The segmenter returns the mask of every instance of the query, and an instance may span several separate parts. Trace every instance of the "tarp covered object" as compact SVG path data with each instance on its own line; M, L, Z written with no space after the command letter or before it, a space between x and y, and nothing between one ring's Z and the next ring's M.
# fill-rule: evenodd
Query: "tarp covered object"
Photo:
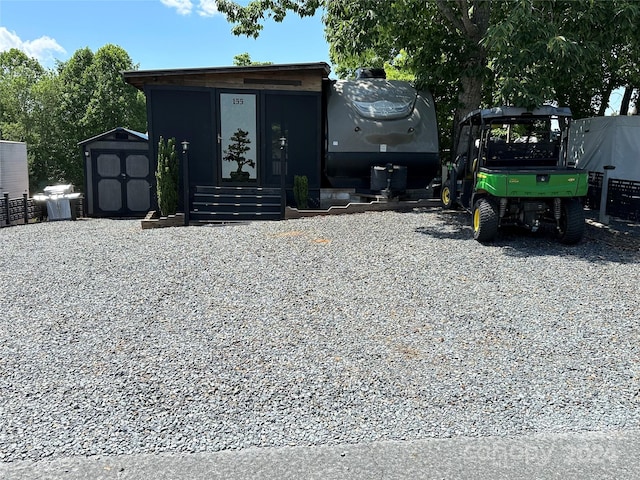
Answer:
M604 165L612 165L616 168L608 174L612 178L634 181L640 181L640 116L609 116L588 118L573 121L570 128L568 148L568 162L574 162L578 168L596 172L604 172Z

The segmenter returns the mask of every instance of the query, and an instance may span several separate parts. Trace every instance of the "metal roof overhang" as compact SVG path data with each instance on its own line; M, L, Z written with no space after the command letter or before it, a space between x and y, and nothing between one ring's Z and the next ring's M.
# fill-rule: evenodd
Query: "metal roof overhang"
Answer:
M233 74L240 75L248 73L259 73L270 74L286 72L315 72L323 78L328 78L331 68L326 62L317 62L316 63L284 64L218 67L202 68L171 69L157 70L133 70L123 71L122 75L125 81L140 90L144 90L144 84L155 82L161 78L174 78L187 76L200 75Z

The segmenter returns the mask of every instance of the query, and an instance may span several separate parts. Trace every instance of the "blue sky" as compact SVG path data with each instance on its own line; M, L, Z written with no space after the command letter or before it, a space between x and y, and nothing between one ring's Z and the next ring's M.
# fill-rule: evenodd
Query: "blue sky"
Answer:
M44 67L54 67L56 59L66 61L78 49L88 47L94 52L108 43L118 45L126 50L134 63L139 64L140 69L159 69L226 66L233 65L233 56L247 52L253 61L288 63L329 62L328 44L325 39L320 16L302 19L292 14L281 23L267 21L259 39L234 36L224 16L216 11L214 0L0 0L0 51L17 48L38 59Z

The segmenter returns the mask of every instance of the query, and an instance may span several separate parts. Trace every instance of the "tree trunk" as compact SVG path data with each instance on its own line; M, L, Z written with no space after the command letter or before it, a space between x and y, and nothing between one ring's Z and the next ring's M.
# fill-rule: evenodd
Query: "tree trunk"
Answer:
M487 63L487 53L481 42L487 32L491 7L489 0L459 0L457 9L452 8L450 3L441 0L437 0L436 4L443 18L447 21L467 39L469 40L471 47L467 54L467 58L460 73L460 89L458 93L458 106L454 114L453 150L457 145L457 123L468 113L482 105L482 95L485 71Z
M626 85L625 89L621 104L620 109L619 115L624 116L628 115L630 103L632 95L634 89L632 86Z
M606 86L602 94L602 100L599 107L598 116L604 116L607 108L609 107L609 100L611 96L612 90L612 82L607 82Z
M458 125L462 118L470 112L480 107L482 103L483 78L472 74L479 69L477 68L485 66L476 61L474 66L470 61L468 65L463 73L460 80L460 89L458 95L458 106L455 111L453 120L452 147L452 159L455 158L458 138Z

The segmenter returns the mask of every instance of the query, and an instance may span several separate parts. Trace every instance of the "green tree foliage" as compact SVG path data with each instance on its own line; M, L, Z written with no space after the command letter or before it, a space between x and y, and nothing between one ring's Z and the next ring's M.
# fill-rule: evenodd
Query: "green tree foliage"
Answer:
M640 4L635 0L522 0L500 1L478 0L396 0L385 2L373 0L252 0L243 7L234 2L219 0L219 8L233 24L233 33L257 37L266 18L281 21L288 12L304 16L322 11L332 62L339 77L349 76L360 66L382 67L387 63L393 66L402 51L407 52L401 69L415 76L416 82L431 89L438 106L439 123L444 129L472 109L497 103L525 106L551 102L571 107L576 117L603 114L610 94L617 87L640 85L637 60L640 49Z
M54 72L47 72L34 87L33 91L35 103L34 113L35 121L34 135L26 141L29 159L29 170L30 182L32 191L40 190L47 185L66 181L67 176L64 170L64 163L60 160L66 158L67 152L64 147L64 136L58 116L61 94L60 83ZM76 157L80 155L76 146L73 151Z
M495 87L492 92L494 102L508 102L525 106L551 101L570 106L576 117L603 115L613 89L631 84L639 85L639 73L636 65L640 35L637 26L640 15L640 5L637 1L621 0L531 1L514 2L514 8L503 9L500 13L501 20L490 27L483 42L490 55L488 59Z
M134 69L132 61L126 51L120 47L113 45L105 45L95 53L92 63L85 73L93 85L92 94L83 118L83 127L94 134L101 133L106 125L115 126L126 126L135 130L146 130L146 111L143 93L123 81L121 71Z
M250 0L246 6L241 5L232 0L217 0L217 6L219 11L225 14L230 22L235 24L232 29L232 32L237 35L244 35L254 38L258 37L263 28L262 22L267 18L271 18L277 22L282 22L286 16L288 12L292 12L302 17L313 16L325 3L329 3L334 0Z
M146 111L144 95L133 87L125 83L120 72L136 68L129 56L122 48L112 45L107 45L94 52L87 48L76 51L70 60L59 65L58 70L62 93L62 99L58 113L62 135L63 150L69 153L58 161L67 180L77 185L83 185L83 161L78 154L78 142L120 126L139 131L146 131Z
M146 112L144 95L123 81L121 71L136 68L126 52L119 47L108 45L94 53L88 48L78 50L67 62L59 63L55 70L45 70L37 61L14 49L0 53L0 131L3 139L27 142L31 192L41 190L44 185L63 182L72 183L79 189L84 185L83 163L77 143L119 126L146 132Z
M55 109L59 100L59 93L54 75L43 68L35 59L29 58L16 48L0 53L0 135L2 139L27 142L28 148L28 160L31 184L37 185L40 180L39 176L42 172L55 171L55 166L52 162L53 146L45 147L55 136L54 132L57 126L54 120L49 114L51 109Z
M158 147L158 153L156 175L156 189L158 206L163 216L173 215L176 213L178 204L178 194L179 168L175 144L176 142L175 138L171 138L166 141L160 136Z
M245 52L234 56L233 61L233 66L240 66L265 65L271 65L273 62L260 62L252 61L251 57L250 57L249 53Z
M36 108L34 96L34 89L38 82L45 74L43 67L35 60L28 57L22 52L16 49L12 49L0 53L0 130L2 134L2 139L8 139L16 141L26 141L32 139Z
M398 55L394 58L392 62L385 62L383 67L385 71L387 80L397 80L411 82L415 82L415 75L410 68L407 67L408 56L405 50L401 50Z
M252 64L252 62L249 53L245 52L244 53L234 56L233 61L233 65L236 66L248 66Z

